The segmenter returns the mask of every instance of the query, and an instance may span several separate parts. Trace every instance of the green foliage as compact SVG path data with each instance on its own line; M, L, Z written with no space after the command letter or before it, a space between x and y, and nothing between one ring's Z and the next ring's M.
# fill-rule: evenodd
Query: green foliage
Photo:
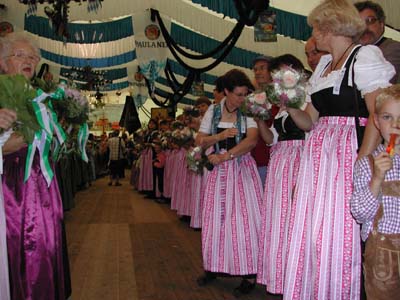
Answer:
M38 122L33 108L32 101L36 96L36 93L27 80L23 75L0 75L0 107L14 110L17 114L17 120L13 127L14 131L22 135L28 143L32 143L36 131L40 130L40 126Z
M55 91L57 88L57 84L52 81L46 81L40 78L36 77L34 77L31 82L32 86L35 88L39 88L46 93L50 93Z

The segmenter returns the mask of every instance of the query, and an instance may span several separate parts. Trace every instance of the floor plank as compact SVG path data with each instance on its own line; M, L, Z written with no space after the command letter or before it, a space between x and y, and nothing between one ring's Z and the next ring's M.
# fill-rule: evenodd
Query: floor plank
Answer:
M137 300L219 300L223 299L230 300L236 299L231 292L240 282L240 278L220 278L205 287L198 287L195 280L202 274L201 233L190 229L187 223L179 221L175 212L170 210L168 206L155 203L132 190L127 179L122 180L122 187L107 186L107 178L97 180L88 190L79 192L76 196L76 207L65 214L73 290L72 299L77 300L123 300L130 299ZM266 294L265 287L257 285L252 294L240 296L242 300L281 299L281 297Z

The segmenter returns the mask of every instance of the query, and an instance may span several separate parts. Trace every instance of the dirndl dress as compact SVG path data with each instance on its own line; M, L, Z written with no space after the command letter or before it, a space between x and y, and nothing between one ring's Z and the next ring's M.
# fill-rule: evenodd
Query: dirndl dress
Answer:
M62 231L63 211L62 203L56 178L53 178L49 188L40 168L40 162L38 153L34 155L31 174L28 180L24 182L25 163L27 156L27 147L4 157L4 172L2 180L7 227L7 242L9 261L11 296L13 300L30 299L64 300L65 296Z

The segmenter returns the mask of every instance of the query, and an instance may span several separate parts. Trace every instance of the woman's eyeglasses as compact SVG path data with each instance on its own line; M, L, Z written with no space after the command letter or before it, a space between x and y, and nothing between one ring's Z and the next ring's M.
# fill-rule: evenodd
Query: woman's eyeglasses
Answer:
M14 54L6 56L5 58L8 58L13 57L19 60L29 60L35 63L38 63L40 61L40 57L36 55L30 54L28 54L24 52L20 51L16 51Z

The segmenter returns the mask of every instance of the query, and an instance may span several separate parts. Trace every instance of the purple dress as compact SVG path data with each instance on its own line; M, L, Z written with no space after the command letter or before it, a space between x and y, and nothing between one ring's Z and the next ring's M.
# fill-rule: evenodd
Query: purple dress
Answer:
M40 170L40 164L38 152L34 157L31 175L27 182L23 182L27 151L27 147L15 152L4 157L4 173L2 180L7 229L7 246L8 250L11 294L12 300L30 299L28 300L43 299L49 300L58 299L65 299L63 266L62 249L62 224L63 214L62 203L56 179L53 179L49 188Z

